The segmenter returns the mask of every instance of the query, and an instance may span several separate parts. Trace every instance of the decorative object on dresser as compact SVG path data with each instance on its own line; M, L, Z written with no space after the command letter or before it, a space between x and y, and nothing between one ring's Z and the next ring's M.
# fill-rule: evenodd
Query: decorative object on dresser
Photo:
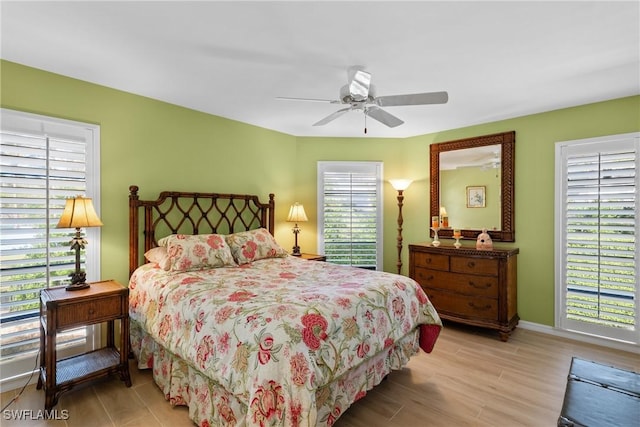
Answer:
M402 179L394 179L389 181L391 184L398 193L397 199L398 203L398 217L397 222L398 226L397 249L398 253L397 268L397 273L401 275L402 264L402 260L401 255L403 243L402 230L403 220L402 213L403 201L404 197L403 193L409 186L412 182L412 180Z
M87 289L89 285L86 281L86 273L81 270L80 263L80 249L84 249L88 242L81 236L81 227L98 227L103 225L103 224L96 213L91 199L80 196L66 200L65 208L56 228L76 228L76 233L70 243L72 250L75 250L75 271L70 275L71 279L71 284L66 287L67 291Z
M459 248L461 247L461 243L458 241L462 238L461 233L459 229L454 229L453 232L453 237L455 240L454 246L455 248Z
M510 334L519 322L517 311L517 260L518 248L506 249L478 250L471 248L457 248L449 246L436 247L426 244L409 244L409 275L421 285L436 308L441 318L462 323L494 329L498 331L501 339L506 342Z
M129 349L129 289L112 280L91 283L91 287L70 294L62 287L43 289L40 294L40 368L37 389L45 388L45 410L49 410L56 405L60 394L82 383L117 373L127 386L131 386L128 361ZM56 338L58 332L85 325L90 325L107 322L106 347L57 361ZM115 319L120 319L120 348L115 348L114 323Z
M434 234L433 239L431 244L435 247L439 247L441 243L438 236L439 227L432 227L431 230L433 230Z
M440 218L437 216L432 216L430 231L431 230L434 232L433 239L431 244L435 247L436 247L440 246L440 242L438 236L438 231L440 228L439 226L440 222Z
M303 205L302 205L297 202L291 206L288 216L287 221L290 222L294 222L293 232L295 237L295 241L292 253L292 255L297 256L301 256L300 248L298 245L298 234L300 233L300 229L297 223L300 222L304 222L308 221Z
M487 229L482 229L482 231L478 236L476 240L476 249L481 250L491 250L493 249L493 245L492 240L490 236L487 232Z

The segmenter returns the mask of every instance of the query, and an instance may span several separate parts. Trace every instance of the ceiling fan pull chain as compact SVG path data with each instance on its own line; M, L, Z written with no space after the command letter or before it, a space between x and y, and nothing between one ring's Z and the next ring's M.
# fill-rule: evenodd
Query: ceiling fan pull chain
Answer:
M366 110L365 108L364 115L364 122L365 120L364 132L365 136L367 133L367 126L366 128L367 114Z

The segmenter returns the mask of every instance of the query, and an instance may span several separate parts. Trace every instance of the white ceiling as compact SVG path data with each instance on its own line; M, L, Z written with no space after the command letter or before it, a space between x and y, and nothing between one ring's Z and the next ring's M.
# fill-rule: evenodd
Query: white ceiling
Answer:
M407 137L626 96L640 94L640 1L564 2L512 1L312 2L243 2L185 2L1 1L1 55L3 59L293 135L345 137L363 137L364 114L353 111L320 128L310 125L343 106L320 103L275 100L276 96L337 99L339 88L347 82L347 67L361 64L371 75L379 96L448 90L448 104L384 108L406 122L393 130L369 118L367 137Z

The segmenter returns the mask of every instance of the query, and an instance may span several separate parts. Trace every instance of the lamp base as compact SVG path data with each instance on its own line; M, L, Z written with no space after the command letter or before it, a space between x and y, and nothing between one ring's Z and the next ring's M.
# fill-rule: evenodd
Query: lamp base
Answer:
M73 291L78 290L89 288L90 284L86 282L86 273L78 269L76 272L70 274L71 279L71 283L65 289L69 291Z
M294 246L291 255L294 256L301 256L300 246Z
M89 283L84 282L84 283L71 284L66 287L65 289L68 291L74 291L79 290L86 289L90 287Z

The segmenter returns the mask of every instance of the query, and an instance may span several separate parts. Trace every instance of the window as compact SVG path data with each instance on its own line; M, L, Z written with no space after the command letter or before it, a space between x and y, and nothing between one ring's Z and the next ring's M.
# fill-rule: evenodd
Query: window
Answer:
M637 282L639 270L639 248L637 239L640 228L638 217L639 166L640 133L557 143L556 148L556 269L556 321L558 328L639 344L639 288Z
M382 162L318 162L318 223L319 249L327 258L327 262L376 270L382 267Z
M2 109L0 144L0 275L1 279L0 292L0 365L3 372L2 381L14 380L32 371L35 365L34 359L39 349L39 291L43 288L67 284L69 273L75 270L75 257L68 244L74 230L55 228L67 198L79 195L91 196L99 213L99 126L91 125ZM59 335L58 344L59 356L68 356L77 351L91 348L98 337L93 332L93 328L78 328ZM82 263L91 281L99 279L100 228L85 229L89 244L82 254Z

